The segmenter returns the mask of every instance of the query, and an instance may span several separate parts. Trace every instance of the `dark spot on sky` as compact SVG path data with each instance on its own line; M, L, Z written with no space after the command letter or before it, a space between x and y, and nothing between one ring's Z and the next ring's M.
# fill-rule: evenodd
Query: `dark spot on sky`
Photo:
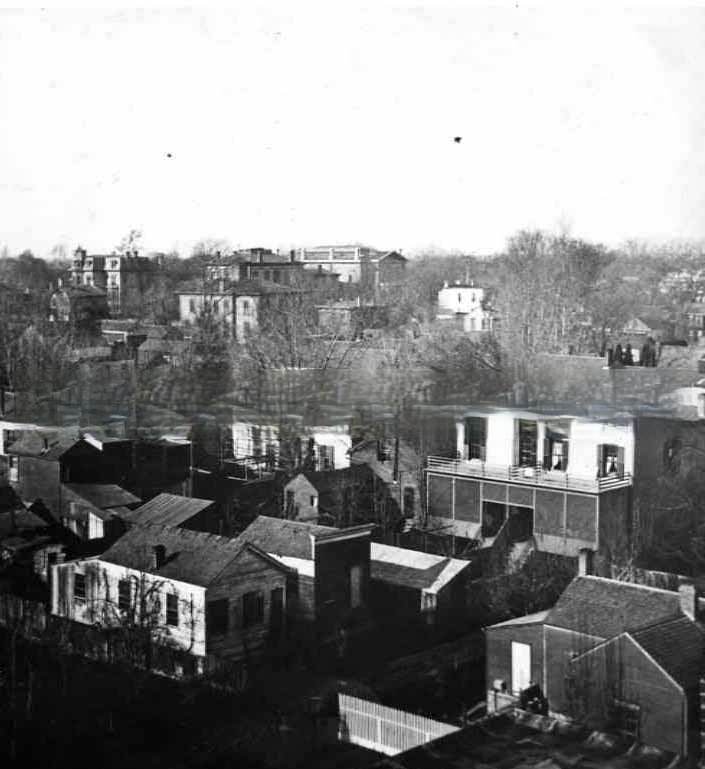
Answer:
M170 153L168 153L166 154L167 158L172 158L172 154Z
M454 137L454 143L459 143L462 141L462 137L458 136Z

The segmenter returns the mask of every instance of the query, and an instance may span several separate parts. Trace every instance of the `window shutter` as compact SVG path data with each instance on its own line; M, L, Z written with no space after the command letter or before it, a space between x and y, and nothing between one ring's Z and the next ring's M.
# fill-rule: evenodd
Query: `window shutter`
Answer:
M569 463L569 441L565 440L563 443L563 471L567 471Z
M549 470L551 469L551 442L549 438L544 438L543 443L543 465L544 469Z
M617 464L617 468L619 476L622 477L624 476L624 448L618 447L617 457L618 455Z
M597 445L597 458L596 462L597 468L597 478L601 477L605 474L603 466L603 445Z

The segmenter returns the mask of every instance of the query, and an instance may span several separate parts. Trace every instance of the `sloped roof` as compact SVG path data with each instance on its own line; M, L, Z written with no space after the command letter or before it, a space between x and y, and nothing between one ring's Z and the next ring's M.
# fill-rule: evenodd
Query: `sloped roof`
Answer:
M90 504L102 510L103 510L140 503L141 499L125 489L115 484L104 484L71 483L67 484L63 484L64 487Z
M76 429L71 427L68 431L53 431L31 430L23 431L19 439L12 444L6 449L7 453L15 455L41 458L51 462L58 459L79 440Z
M170 526L178 526L207 508L215 504L212 500L185 497L168 493L161 493L136 509L129 512L123 516L126 521L141 524L150 524Z
M19 530L44 529L48 528L49 524L30 510L21 509L11 512L4 512L0 513L0 538L5 538L10 534Z
M334 527L325 526L263 516L258 516L243 533L237 538L239 542L247 542L255 545L267 553L304 559L313 559L313 551L311 537L340 531Z
M514 618L491 625L488 629L519 626L537 624L544 624L550 612L548 609L534 613Z
M692 687L699 681L703 665L703 660L705 649L705 636L695 622L683 615L677 618L649 626L631 634L635 641L684 688Z
M221 536L172 527L149 525L139 525L133 527L119 539L100 557L101 561L158 575L166 579L172 579L205 587L214 582L220 573L246 548L285 571L284 566L268 556L252 544ZM159 545L165 548L165 561L159 569L150 568L153 548Z
M377 543L371 543L371 578L400 586L409 587L430 592L436 592L466 568L471 562Z
M549 613L546 624L605 639L610 638L625 631L634 631L656 623L682 616L679 593L632 583L591 576L578 576L570 583Z

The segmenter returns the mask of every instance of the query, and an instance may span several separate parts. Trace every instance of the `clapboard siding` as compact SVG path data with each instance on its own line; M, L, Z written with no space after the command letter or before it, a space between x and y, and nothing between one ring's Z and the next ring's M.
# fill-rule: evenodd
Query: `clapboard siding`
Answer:
M228 566L206 592L206 602L222 599L229 600L228 623L228 632L224 635L215 635L207 628L207 652L232 659L240 658L260 652L270 637L271 622L272 590L282 588L285 592L285 611L286 601L287 573L278 566L251 552L243 551L239 557ZM249 592L262 592L264 597L264 613L263 622L248 628L243 628L243 596Z

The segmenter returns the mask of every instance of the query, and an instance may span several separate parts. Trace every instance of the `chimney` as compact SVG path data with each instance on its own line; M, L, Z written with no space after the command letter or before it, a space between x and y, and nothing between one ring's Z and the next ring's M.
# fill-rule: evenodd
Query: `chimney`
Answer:
M593 564L594 552L586 547L579 550L578 563L578 576L588 576L593 575Z
M165 561L166 554L166 550L165 546L161 545L155 545L152 549L151 568L154 570L158 569L162 567Z
M697 610L697 591L694 584L690 581L682 580L679 584L678 589L681 611L692 620L696 620Z

